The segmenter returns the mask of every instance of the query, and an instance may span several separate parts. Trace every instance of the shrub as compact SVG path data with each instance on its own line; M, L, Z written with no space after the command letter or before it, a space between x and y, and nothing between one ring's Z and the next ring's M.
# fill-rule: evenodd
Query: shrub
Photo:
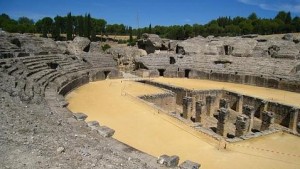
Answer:
M102 50L105 51L110 48L112 47L108 44L106 44L102 46Z

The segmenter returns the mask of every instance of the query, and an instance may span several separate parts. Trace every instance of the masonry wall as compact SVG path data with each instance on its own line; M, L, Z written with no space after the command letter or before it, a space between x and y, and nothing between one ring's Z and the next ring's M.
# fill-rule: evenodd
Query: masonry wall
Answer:
M264 87L271 88L286 90L300 93L300 83L295 81L290 81L282 80L281 78L277 79L273 78L269 78L263 75L258 76L250 75L242 75L238 74L238 72L230 74L223 72L225 73L215 72L207 72L195 70L190 71L190 78L201 79L205 79L219 81L237 83L245 84Z
M152 103L157 106L161 108L166 111L171 112L175 112L176 104L176 99L175 94L169 93L164 93L162 94L150 95L140 96L140 98L148 102Z
M290 114L293 110L292 106L285 105L274 102L262 100L262 99L249 96L229 91L219 90L197 91L190 90L182 88L159 83L151 81L144 81L144 83L167 89L175 93L176 93L176 104L182 107L183 98L187 96L195 98L195 102L201 100L205 103L206 101L206 97L211 96L215 96L216 98L212 105L215 112L219 107L219 103L221 98L228 99L230 108L235 111L237 106L239 96L243 96L242 106L247 105L253 106L255 113L255 117L260 118L262 112L266 103L266 111L274 112L275 116L275 123L279 124L285 127L289 127L290 118ZM300 122L300 116L299 114L297 122Z

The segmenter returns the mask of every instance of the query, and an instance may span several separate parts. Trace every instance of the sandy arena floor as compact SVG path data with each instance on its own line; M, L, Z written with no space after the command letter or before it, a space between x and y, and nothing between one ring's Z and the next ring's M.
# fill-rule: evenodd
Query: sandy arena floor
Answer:
M242 168L247 169L270 169L274 168L287 169L300 169L300 147L299 138L288 134L279 133L250 140L233 144L227 144L227 150L223 149L219 150L219 143L211 138L193 130L193 129L177 120L162 113L158 113L155 109L132 96L139 96L137 95L160 93L165 91L151 86L123 80L106 80L97 82L90 83L75 90L66 97L69 103L69 109L74 112L85 112L88 116L88 121L95 120L99 121L101 125L106 125L116 130L114 137L115 138L142 151L157 157L162 154L175 155L179 155L182 162L187 159L201 163L201 168L210 169L218 168L231 169L238 169ZM227 88L241 93L246 91L250 95L255 94L255 96L277 99L280 100L283 93L292 95L286 98L295 98L289 100L289 104L298 104L294 99L300 100L300 94L250 86L209 81L202 81L186 79L168 79L160 78L154 80L180 86L183 85L188 88L202 89L219 88ZM286 99L281 99L286 102Z

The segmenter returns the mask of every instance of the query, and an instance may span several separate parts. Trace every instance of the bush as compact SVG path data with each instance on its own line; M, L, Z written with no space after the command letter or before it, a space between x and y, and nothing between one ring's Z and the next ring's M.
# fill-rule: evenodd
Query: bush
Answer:
M102 50L105 51L110 48L112 47L108 44L106 44L102 46Z
M120 40L122 39L118 40L118 44L126 44L128 42L125 40Z
M127 46L135 46L136 45L136 41L135 40L131 42L129 41L128 40Z

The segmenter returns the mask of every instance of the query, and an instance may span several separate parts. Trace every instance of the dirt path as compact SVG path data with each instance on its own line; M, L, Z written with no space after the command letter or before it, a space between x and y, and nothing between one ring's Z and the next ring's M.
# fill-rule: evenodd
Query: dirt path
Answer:
M156 110L135 98L125 93L129 93L134 96L145 94L151 94L164 92L162 90L146 85L133 82L127 82L120 80L104 80L106 81L93 82L79 88L68 95L67 99L70 103L68 108L74 112L84 112L89 116L87 120L95 120L99 121L101 125L106 125L116 130L115 138L138 149L154 156L158 156L164 154L180 156L181 161L189 159L201 163L203 168L208 169L218 168L233 169L238 169L242 168L249 169L269 168L296 169L300 168L300 151L299 138L287 134L281 135L275 134L270 136L255 139L235 145L233 144L228 146L227 150L218 150L219 143L204 135L195 131L186 125ZM178 79L174 84L180 83ZM208 86L212 87L212 83ZM282 152L280 154L275 152Z

